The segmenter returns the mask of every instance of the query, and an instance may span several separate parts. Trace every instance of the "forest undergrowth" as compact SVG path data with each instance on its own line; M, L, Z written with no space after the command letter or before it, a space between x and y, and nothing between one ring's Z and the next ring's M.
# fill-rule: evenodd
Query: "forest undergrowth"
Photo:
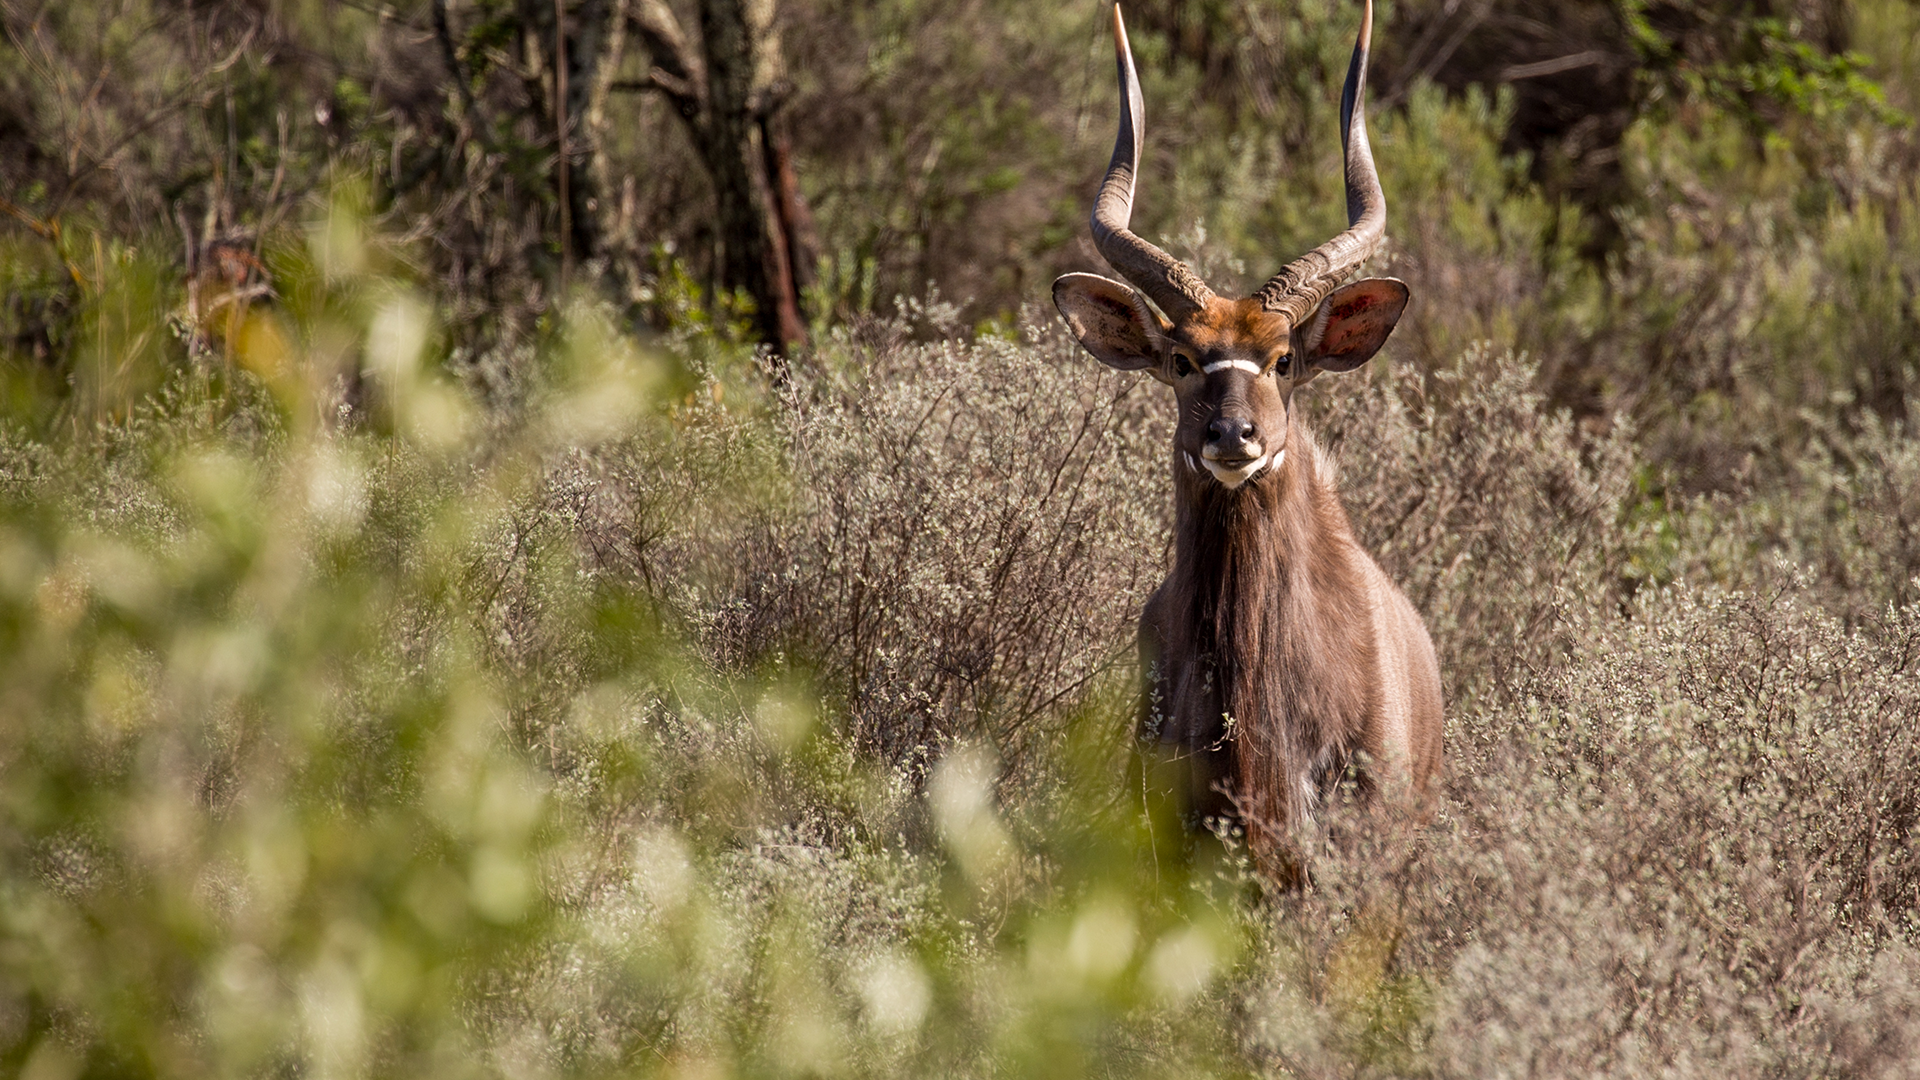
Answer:
M995 3L782 4L795 156L823 243L806 340L777 355L754 344L681 123L620 43L579 107L589 251L561 241L541 104L540 5L291 6L229 22L164 5L41 7L1 0L0 111L0 198L0 1067L23 1077L1709 1076L1912 1078L1920 1058L1920 323L1920 190L1913 181L1920 8L1889 0L1693 18L1685 4L1579 4L1595 40L1534 42L1524 5L1393 4L1373 125L1392 237L1370 270L1407 279L1416 301L1377 360L1300 392L1362 541L1425 616L1447 697L1446 763L1428 824L1395 830L1337 817L1302 891L1264 892L1234 840L1169 845L1133 785L1134 619L1169 562L1169 401L1156 382L1095 364L1038 301L1051 271L1095 268L1076 237L1111 134L1108 58L1077 10L1021 22ZM1352 44L1345 5L1142 4L1137 39L1155 117L1188 100L1192 116L1152 128L1140 221L1225 291L1339 227L1330 77ZM1535 147L1544 95L1534 53L1497 88L1426 53L1459 17L1586 61L1630 102ZM645 6L571 4L575 27ZM435 83L439 33L466 81ZM1459 62L1514 68L1476 37ZM1849 25L1859 54L1809 42ZM67 72L117 72L88 97Z
M4 1033L11 1061L31 1076L124 1075L1905 1075L1916 1052L1920 636L1911 551L1887 540L1920 512L1920 447L1896 424L1831 431L1791 480L1766 493L1652 499L1626 426L1599 435L1541 408L1534 361L1490 346L1464 350L1445 369L1322 380L1309 402L1365 541L1428 617L1448 684L1448 762L1435 820L1410 842L1359 828L1321 855L1305 892L1264 897L1236 848L1159 858L1125 777L1134 691L1130 624L1166 558L1165 409L1151 381L1100 369L1044 317L1013 338L961 339L938 297L833 335L770 394L755 358L694 339L638 348L599 309L576 307L519 410L498 413L426 359L439 332L433 308L395 279L345 272L316 244L306 307L263 315L110 422L0 446L6 648Z

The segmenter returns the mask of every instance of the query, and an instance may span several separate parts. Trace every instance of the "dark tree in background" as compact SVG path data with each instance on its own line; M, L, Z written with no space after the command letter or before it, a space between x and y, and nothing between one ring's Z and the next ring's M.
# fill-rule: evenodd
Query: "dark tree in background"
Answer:
M1631 121L1663 106L1701 98L1748 115L1758 135L1782 129L1797 106L1794 93L1847 94L1848 5L1840 0L1568 0L1555 4L1549 19L1529 0L1471 0L1465 3L1417 4L1396 8L1395 33L1385 38L1383 59L1394 73L1382 96L1389 103L1403 100L1410 87L1428 79L1457 94L1472 86L1508 88L1514 97L1505 149L1528 156L1535 179L1589 211L1594 233L1589 253L1599 257L1622 241L1609 215L1632 195L1624 189L1619 145Z
M152 279L151 301L199 328L218 296L271 291L323 208L351 203L444 307L453 365L509 401L564 292L613 305L640 327L722 329L791 353L814 325L863 316L935 286L976 326L1011 326L1057 273L1099 266L1085 236L1085 205L1109 153L1113 110L1108 1L1047 5L1015 0L402 0L368 3L0 0L0 347L27 379L73 387L78 341L119 367L101 327L115 244ZM1764 367L1744 339L1758 312L1782 310L1736 262L1818 250L1830 307L1878 312L1846 324L1874 338L1839 347L1829 377L1879 414L1901 416L1914 365L1916 268L1873 247L1899 243L1920 142L1896 113L1916 108L1905 0L1568 0L1546 18L1523 0L1403 0L1382 16L1374 74L1382 138L1437 141L1430 152L1393 155L1398 268L1453 305L1426 307L1400 341L1431 365L1492 334L1546 356L1553 401L1592 418L1744 393L1741 373ZM1127 0L1152 116L1137 227L1200 256L1257 272L1310 242L1337 217L1334 114L1358 0ZM1482 127L1496 127L1504 157L1436 183L1435 167L1467 168ZM1748 192L1713 174L1751 159L1771 165L1764 192ZM1788 201L1775 226L1746 226L1755 194ZM1843 231L1835 215L1865 206L1879 216ZM134 344L159 356L173 344L143 336ZM1814 369L1782 361L1780 379Z
M782 62L772 0L699 0L695 35L665 0L517 0L511 5L450 12L447 0L433 0L434 28L462 117L461 139L477 138L487 158L510 163L532 144L539 166L532 177L553 210L548 234L562 280L574 267L609 254L607 186L662 164L659 160L610 161L603 117L608 91L657 93L673 104L713 190L711 283L720 294L744 294L751 302L755 337L781 352L807 337L801 296L811 281L818 248L812 218L798 184L781 109L792 92ZM644 79L619 79L630 34L638 37L649 65Z
M471 22L457 23L446 0L432 0L433 32L461 120L450 156L469 140L477 141L484 160L481 171L501 163L522 183L537 187L553 218L540 229L550 241L563 284L576 261L594 259L606 251L600 209L603 147L587 120L606 91L605 80L619 67L624 43L620 14L627 0L517 0L509 7L480 10ZM510 81L512 90L483 96L489 77ZM430 158L419 163L419 172L456 163Z
M654 61L646 82L621 85L660 91L674 102L713 185L718 227L717 278L723 289L744 291L753 301L756 332L762 341L781 350L807 337L800 296L811 280L817 249L812 219L792 166L791 142L781 124L780 110L790 90L781 61L772 0L699 0L700 50L697 54L666 0L635 0L632 20Z

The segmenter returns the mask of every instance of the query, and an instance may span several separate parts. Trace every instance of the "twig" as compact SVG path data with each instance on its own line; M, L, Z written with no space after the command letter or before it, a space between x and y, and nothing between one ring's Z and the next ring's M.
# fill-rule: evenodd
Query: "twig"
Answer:
M560 286L563 300L568 287L572 262L569 160L568 156L567 75L565 12L565 0L554 0L555 23L554 28L555 70L554 120L556 126L561 264Z
M105 165L134 140L176 112L190 100L203 83L215 75L223 74L243 55L260 27L256 21L230 56L195 76L178 94L131 128L102 153L91 155L79 141L75 141L74 150L76 154L87 154L92 159L85 167L71 172L66 184L54 202L56 208L63 207L76 191L80 182Z
M435 36L440 45L443 60L453 81L462 106L462 113L472 134L490 154L495 150L490 137L490 131L469 85L466 71L457 54L448 18L446 0L433 0L432 11Z
M71 260L67 258L61 244L62 230L56 217L42 220L4 197L0 197L0 211L19 220L33 232L49 242L76 285L84 287L86 283L85 277Z
M1507 82L1549 76L1587 67L1601 66L1613 58L1610 54L1597 50L1587 50L1552 59L1505 67L1500 74L1500 79Z

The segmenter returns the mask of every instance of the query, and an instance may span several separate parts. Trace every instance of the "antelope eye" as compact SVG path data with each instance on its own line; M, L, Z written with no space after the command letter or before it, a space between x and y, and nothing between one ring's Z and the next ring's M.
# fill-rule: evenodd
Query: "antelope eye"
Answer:
M1291 364L1291 357L1284 355L1276 360L1272 366L1272 369L1278 377L1285 378L1289 376Z
M1175 352L1174 357L1174 370L1177 377L1184 377L1192 374L1195 369L1193 363L1185 353Z

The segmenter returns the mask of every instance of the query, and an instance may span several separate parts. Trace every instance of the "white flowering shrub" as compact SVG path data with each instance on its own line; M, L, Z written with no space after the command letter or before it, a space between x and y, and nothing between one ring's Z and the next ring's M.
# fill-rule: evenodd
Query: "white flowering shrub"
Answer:
M1477 346L1440 371L1393 366L1314 384L1300 400L1340 464L1357 531L1429 619L1449 685L1449 766L1426 821L1336 820L1302 891L1264 894L1232 840L1155 845L1128 762L1136 695L1132 620L1168 560L1167 399L1151 381L1099 368L1043 318L1015 339L961 334L937 302L843 332L795 361L777 392L752 359L697 336L643 348L605 311L577 307L526 362L519 398L489 406L448 370L440 318L381 249L337 221L310 247L276 254L286 298L253 311L222 349L134 379L152 392L50 405L48 422L0 430L0 1066L26 1076L737 1076L1910 1075L1920 1036L1914 1025L1920 625L1909 523L1920 518L1913 438L1898 423L1829 426L1794 474L1746 492L1691 500L1652 483L1629 430L1583 428L1544 409L1528 359Z

